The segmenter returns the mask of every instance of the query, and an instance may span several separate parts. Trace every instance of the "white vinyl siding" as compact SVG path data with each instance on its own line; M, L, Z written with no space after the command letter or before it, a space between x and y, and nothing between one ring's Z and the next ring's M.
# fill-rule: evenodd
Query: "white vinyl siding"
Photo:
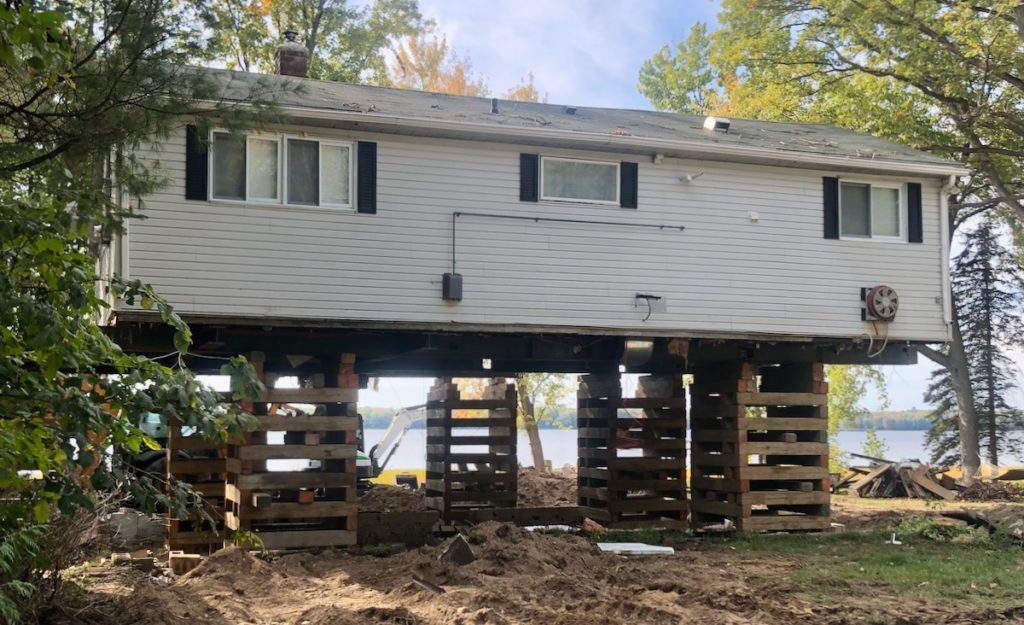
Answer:
M686 231L459 217L456 270L464 279L464 301L455 304L441 300L441 274L452 270L452 212L550 217L553 202L519 202L519 154L537 149L519 145L338 132L337 139L378 141L378 214L244 202L201 202L184 200L184 131L146 155L160 164L173 183L145 200L144 220L130 222L128 275L153 284L182 314L253 319L302 319L362 325L412 323L439 328L469 327L505 331L545 328L565 332L658 333L671 336L763 334L803 337L860 337L868 328L860 319L860 288L886 283L898 291L902 308L889 330L890 340L946 340L938 178L866 177L867 183L896 186L915 181L922 184L924 244L882 245L867 239L824 240L822 178L838 172L667 158L661 165L642 163L638 171L643 210L617 212L614 220L686 226ZM606 205L562 203L557 216L581 220L609 221ZM634 306L637 292L664 297L666 309L644 322L646 306ZM563 157L586 160L635 160L635 155L551 150ZM703 171L693 183L680 184L681 174Z

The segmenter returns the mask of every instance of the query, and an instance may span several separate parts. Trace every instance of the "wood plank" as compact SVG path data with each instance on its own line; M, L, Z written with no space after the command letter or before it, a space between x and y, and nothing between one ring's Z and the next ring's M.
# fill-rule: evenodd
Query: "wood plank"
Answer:
M348 517L357 514L357 502L349 502L315 501L310 504L305 504L290 502L275 502L265 508L254 508L250 505L242 504L238 517L248 520L315 518Z
M459 428L463 427L468 428L515 427L515 419L508 417L495 418L483 417L466 417L464 418L428 418L427 423L427 428L433 428L437 427L446 428Z
M878 478L894 468L893 464L886 463L880 464L874 467L865 475L851 484L848 490L853 494L860 496L863 490L869 486Z
M685 458L671 459L634 457L616 458L616 469L625 471L636 470L671 470L686 471L686 463Z
M282 531L276 532L264 531L256 534L262 540L264 548L271 550L294 549L317 547L352 546L357 544L357 532L353 530L312 530L308 531Z
M787 455L791 456L800 455L828 455L828 444L816 442L797 442L793 443L781 442L769 442L755 441L744 443L741 447L742 452L751 455Z
M612 513L619 512L659 512L684 511L688 509L688 503L685 499L653 498L630 498L626 499L612 499L608 501L608 508Z
M830 493L821 491L805 492L787 491L755 491L739 494L739 503L751 505L799 505L828 504L830 499Z
M785 431L827 431L828 420L823 418L779 417L769 417L765 418L742 418L737 421L737 429L746 430Z
M827 404L827 395L822 393L798 393L776 392L759 392L755 393L735 393L735 402L740 405L753 406L819 406Z
M332 488L355 487L357 479L354 473L335 473L315 471L307 472L276 472L233 476L237 489L244 490L288 489L313 488Z
M933 481L927 474L923 467L919 467L909 474L909 479L922 488L947 501L954 501L958 496L952 491L947 489Z
M742 508L739 504L726 502L712 501L693 499L690 503L690 508L693 512L717 515L735 519L741 516Z
M829 477L828 468L819 466L748 466L737 469L737 477L741 479L755 481L784 480L804 480L825 479Z
M346 459L355 458L357 453L356 445L351 444L292 445L258 445L238 446L237 451L237 458L243 460L298 459Z
M267 431L356 431L358 427L358 417L328 416L288 416L275 415L271 416L257 416L257 429Z
M168 459L168 473L172 475L217 474L226 472L226 458L192 459L184 459L172 457Z

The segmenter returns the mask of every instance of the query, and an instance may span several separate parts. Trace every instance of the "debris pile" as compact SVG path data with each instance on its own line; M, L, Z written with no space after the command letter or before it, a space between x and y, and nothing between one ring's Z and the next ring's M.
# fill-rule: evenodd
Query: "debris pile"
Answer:
M996 501L1019 502L1024 501L1024 488L1015 484L997 481L988 482L978 481L963 489L959 494L959 499L966 501Z
M951 501L956 499L955 484L951 479L940 476L937 471L926 465L916 461L900 462L852 454L857 457L869 460L871 464L865 467L851 467L851 475L838 483L836 488L847 487L851 495L873 498L902 497L924 499L940 499Z

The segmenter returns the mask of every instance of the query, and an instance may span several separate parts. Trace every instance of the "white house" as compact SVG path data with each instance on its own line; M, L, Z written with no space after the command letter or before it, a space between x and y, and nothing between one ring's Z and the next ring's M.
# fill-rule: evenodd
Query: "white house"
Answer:
M944 341L948 337L950 314L944 197L960 166L893 143L829 126L737 120L710 120L675 114L492 100L280 77L273 80L301 85L280 102L292 123L235 135L214 128L202 136L192 124L141 154L170 177L170 185L141 201L146 220L134 222L120 244L115 271L153 284L187 319L223 322L282 320L361 327L562 332L640 336L857 338L883 330L862 319L862 288L888 284L898 295L899 312L885 330L890 341ZM228 94L247 92L256 75L212 69ZM443 294L444 274L461 276L461 298Z

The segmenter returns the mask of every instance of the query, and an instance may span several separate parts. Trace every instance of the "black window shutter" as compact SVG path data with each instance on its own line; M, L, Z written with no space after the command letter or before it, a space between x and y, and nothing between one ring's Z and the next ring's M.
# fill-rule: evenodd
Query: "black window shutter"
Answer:
M357 212L362 213L375 214L377 210L377 144L373 142L361 142L357 143Z
M638 163L632 162L622 162L620 169L620 206L624 208L638 208Z
M520 154L520 200L523 201L535 202L539 201L539 155L535 154Z
M922 205L922 186L918 183L907 183L907 190L908 212L908 242L913 243L923 243Z
M824 238L829 239L839 239L839 179L835 177L823 177L823 184L824 228Z
M200 138L196 125L186 125L185 179L185 199L190 200L197 200L206 201L208 197L208 189L209 155L207 146Z

